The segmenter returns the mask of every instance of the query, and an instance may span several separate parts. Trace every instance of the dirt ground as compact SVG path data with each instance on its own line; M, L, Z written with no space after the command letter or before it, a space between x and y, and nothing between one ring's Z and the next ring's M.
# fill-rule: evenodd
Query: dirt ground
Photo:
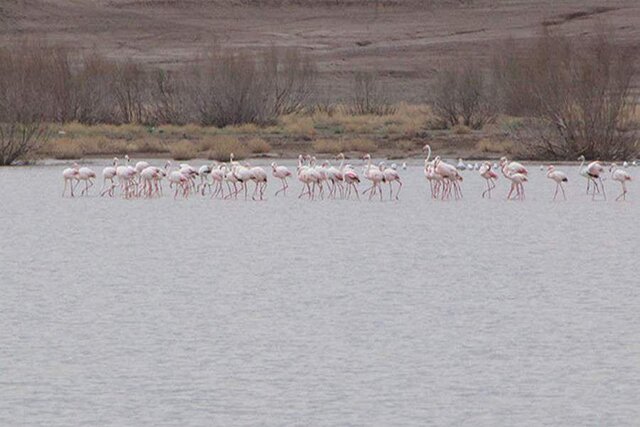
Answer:
M381 73L393 100L424 101L433 74L448 61L458 58L472 58L487 62L500 41L510 38L526 41L546 27L579 36L595 31L600 22L608 25L624 43L636 47L640 42L640 2L632 0L430 0L221 0L1 0L0 5L0 44L5 44L22 40L43 38L53 43L102 52L113 58L132 58L163 67L171 67L192 60L209 47L216 45L226 48L259 51L275 46L292 46L300 48L317 59L321 73L320 83L333 93L347 97L352 81L352 72L360 70L376 70Z

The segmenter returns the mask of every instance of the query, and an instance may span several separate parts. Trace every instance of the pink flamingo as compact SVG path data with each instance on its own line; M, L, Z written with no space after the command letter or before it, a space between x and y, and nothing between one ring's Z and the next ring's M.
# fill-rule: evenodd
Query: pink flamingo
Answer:
M456 200L462 198L462 194L459 182L463 181L462 177L454 166L442 161L439 155L434 160L434 165L435 173L443 177L444 187L442 191L441 200L444 200L450 198L452 188L454 191L454 196Z
M514 161L510 162L508 161L507 157L502 157L500 160L500 165L503 169L506 165L507 170L509 174L517 173L525 175L528 175L528 171L523 165L519 163Z
M479 170L480 176L486 180L487 185L487 189L482 192L482 198L484 198L487 193L489 198L491 198L491 191L496 187L495 182L498 176L492 169L491 162L485 161Z
M256 200L256 195L258 195L260 200L264 200L264 193L266 189L268 176L262 167L255 166L250 168L250 172L253 180L255 184L255 189L251 199Z
M395 197L396 200L399 200L399 194L401 189L403 185L401 181L400 176L396 169L394 168L395 164L390 167L385 167L385 163L383 161L381 164L381 168L384 177L383 181L388 183L390 191L390 200L393 199L393 190L392 183L396 181L399 185Z
M78 174L78 166L75 162L72 167L64 169L62 173L64 181L64 187L62 197L66 195L67 186L69 186L70 192L70 197L74 197L74 191L73 193L74 185L74 180L77 180Z
M617 202L621 199L626 200L627 189L626 186L626 182L632 180L631 176L627 172L622 169L619 169L617 165L614 163L610 166L610 170L612 177L612 179L621 183L622 188L622 192L616 199Z
M91 169L87 167L80 167L76 178L78 185L80 181L85 181L85 188L81 191L81 196L89 194L89 190L95 183L91 180L96 178L96 173Z
M288 168L285 166L279 166L274 162L271 163L272 170L272 174L275 178L280 179L282 184L282 188L276 191L275 195L276 197L281 191L285 197L286 195L286 190L288 187L287 178L292 175Z
M102 172L103 178L103 184L100 195L103 196L108 193L110 197L113 197L113 191L116 185L114 179L116 176L116 170L118 163L118 159L114 157L113 161L113 165L105 167ZM106 183L108 179L111 183L108 189Z
M592 193L592 200L595 200L596 193L600 193L600 187L602 190L602 194L605 201L606 199L606 195L604 185L602 179L602 175L604 172L604 168L599 161L595 161L590 163L587 167L587 174L591 180L594 185L594 189ZM598 182L601 184L599 189Z
M350 164L349 164L344 167L342 173L347 187L345 191L345 198L348 199L351 197L352 190L355 194L358 201L359 199L360 201L358 192L357 185L361 182L358 173L354 170Z
M505 177L511 181L511 185L510 190L507 197L507 200L512 200L511 196L514 190L516 191L516 195L515 195L513 200L524 200L525 196L523 183L528 181L527 175L520 173L509 173L508 164L504 163L502 168L502 172Z
M552 164L547 167L547 172L546 177L556 182L556 187L553 199L555 201L558 194L558 190L561 189L563 194L564 200L567 200L564 188L562 184L564 182L568 182L568 177L564 172L556 170Z
M364 191L363 194L370 190L369 200L371 200L374 195L379 191L380 197L381 202L382 200L382 195L381 184L384 179L384 175L380 168L372 166L371 161L371 156L368 152L362 159L368 161L367 165L365 166L364 175L372 184L369 188Z

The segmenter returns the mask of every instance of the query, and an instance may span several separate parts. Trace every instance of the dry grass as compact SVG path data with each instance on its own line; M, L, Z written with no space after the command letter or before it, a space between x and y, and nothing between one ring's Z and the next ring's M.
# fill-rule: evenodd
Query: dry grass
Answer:
M279 121L284 133L290 135L310 138L316 135L317 131L315 127L315 123L312 117L305 116L301 114L292 114L281 117Z
M84 153L82 145L78 144L74 141L67 139L51 140L42 147L39 154L45 156L60 160L77 159L83 157Z
M476 150L480 152L485 154L489 153L496 154L514 154L515 150L515 147L512 141L508 140L502 140L500 141L492 139L487 138L483 138L477 142L475 146Z
M454 134L459 135L466 135L471 133L473 131L467 126L458 124L458 125L453 126L452 131Z
M338 154L344 150L344 145L343 141L339 140L320 139L313 142L312 147L315 153L330 154L334 154L334 155Z
M171 156L174 160L189 160L194 158L198 156L198 151L195 145L191 142L187 140L182 140L178 142L169 146L169 152Z
M312 145L313 149L316 153L331 154L337 154L341 152L351 152L368 153L377 151L378 147L377 143L372 140L364 138L356 138L352 139L340 139L338 140L322 139L314 141Z
M255 137L257 138L252 138L246 143L247 147L252 154L263 154L271 152L271 147L269 143L263 139Z

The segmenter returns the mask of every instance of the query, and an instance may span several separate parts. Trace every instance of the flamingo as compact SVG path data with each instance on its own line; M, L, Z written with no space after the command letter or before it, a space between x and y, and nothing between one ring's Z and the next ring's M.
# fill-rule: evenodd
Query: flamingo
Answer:
M272 175L276 178L281 180L282 184L282 188L276 191L275 195L276 197L281 191L285 197L286 195L286 190L288 187L287 178L292 175L288 168L285 166L279 166L274 162L271 163L272 171Z
M77 179L79 171L78 170L78 166L75 162L72 167L64 169L62 173L64 181L64 187L62 197L64 197L66 193L67 187L69 184L70 193L70 197L74 197L74 191L73 193L74 185L73 181Z
M463 161L461 157L460 159L459 157L458 162L456 166L456 170L457 169L461 171L464 171L467 167Z
M589 176L588 169L588 168L584 166L586 159L584 155L582 155L576 160L581 161L581 163L579 167L579 174L587 180L586 194L589 194L590 187L592 180L593 179Z
M442 193L441 199L449 198L453 187L455 199L462 198L461 188L460 187L459 182L463 180L462 176L460 175L455 167L441 160L440 156L436 156L434 160L434 167L435 173L439 174L443 179L444 187Z
M205 165L201 166L198 170L198 176L200 177L200 181L195 191L201 192L201 195L204 196L205 192L205 188L209 187L209 191L211 191L211 183L209 179L210 176L215 164L215 161L210 165Z
M343 167L344 159L344 155L342 155L341 163L339 169L329 163L325 166L327 178L327 182L330 183L330 189L328 197L333 197L335 200L336 190L337 188L340 193L341 199L343 196L343 188L342 183L344 182Z
M547 172L546 177L556 182L556 187L553 199L555 201L558 194L558 189L561 189L563 194L564 200L566 200L566 196L564 188L562 184L564 182L568 182L567 176L564 172L556 170L552 164L547 167Z
M264 200L264 193L266 189L267 183L267 174L262 167L255 166L249 169L252 176L252 180L254 181L255 185L255 189L251 199L256 200L256 195L260 194L259 195L259 200Z
M139 173L141 186L141 194L143 194L148 198L152 197L153 193L154 183L159 173L157 168L153 166L148 166Z
M427 151L427 156L424 163L424 174L430 185L431 195L432 198L437 198L439 191L440 187L442 184L443 180L442 176L436 174L433 162L429 160L432 154L430 145L426 144L423 148L423 151Z
M515 195L513 200L517 199L524 200L525 196L524 191L524 187L523 183L529 181L526 175L522 173L514 173L509 171L509 166L505 161L502 168L502 172L505 177L511 181L511 185L510 190L507 196L507 200L512 200L511 196L514 190L516 191L516 195Z
M508 173L517 173L525 175L528 175L528 170L521 164L517 162L513 161L509 162L507 158L508 157L502 157L500 160L500 166L504 168L505 164L508 170Z
M233 171L238 181L241 185L241 190L244 189L245 199L246 201L248 198L248 182L255 179L253 175L250 168L245 165L237 164Z
M384 180L384 175L382 171L378 168L372 166L371 161L371 154L366 154L362 159L368 161L367 165L365 166L364 175L367 179L371 181L372 185L364 192L370 191L369 200L379 191L380 197L381 202L382 200L382 195L381 184Z
M215 187L211 195L212 198L218 195L224 198L223 183L225 181L226 167L226 163L221 165L217 165L217 167L213 167L210 174L213 181L215 185Z
M354 170L350 164L347 164L342 171L345 183L346 183L345 198L349 199L351 196L352 189L356 196L357 200L360 200L357 185L361 182L358 173Z
M485 179L487 184L487 189L482 192L482 198L484 198L486 193L488 196L488 198L491 198L491 192L496 186L495 181L499 176L492 170L492 166L489 161L485 161L479 169L479 173L481 177Z
M399 174L393 166L389 168L384 168L384 162L381 162L380 167L383 173L384 178L383 181L388 183L390 191L390 199L393 199L393 190L392 183L396 181L399 185L395 198L397 200L399 200L399 193L403 185L400 178Z
M89 190L94 184L92 180L96 178L96 173L91 169L87 167L80 167L76 178L78 185L80 181L85 181L85 188L81 191L81 196L89 194Z
M626 181L631 181L632 179L630 175L625 171L621 169L614 163L610 167L611 176L613 180L620 182L622 187L622 192L616 199L617 202L621 199L626 200L627 189L626 186Z
M604 172L604 168L599 161L593 161L586 166L588 176L594 185L594 189L592 193L592 200L595 200L596 193L600 193L600 187L601 189L604 200L606 200L606 195L603 181L602 180L602 175ZM598 182L600 182L600 186L598 186Z
M114 179L116 176L116 170L118 163L118 159L114 157L112 166L108 166L104 168L102 172L103 178L103 184L100 195L103 196L108 193L110 197L113 197L113 190L117 184L114 183ZM110 182L110 187L108 188L105 186L108 179Z
M189 177L184 173L182 169L173 171L171 170L172 166L171 162L167 161L165 168L168 179L170 183L170 187L175 186L174 201L177 197L180 189L182 188L182 196L187 199L189 194L190 181Z
M128 155L125 155L126 164L121 166L116 166L116 175L118 179L122 191L125 198L131 198L134 194L135 188L131 189L133 181L136 174L135 168L130 165L130 159Z

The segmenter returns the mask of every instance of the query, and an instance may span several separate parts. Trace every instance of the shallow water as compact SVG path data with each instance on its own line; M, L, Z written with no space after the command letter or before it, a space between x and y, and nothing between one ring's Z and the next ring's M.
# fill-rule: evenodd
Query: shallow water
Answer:
M274 199L275 183L270 183L268 202L221 201L197 197L186 200L124 200L117 198L62 198L61 165L0 169L0 216L4 228L0 244L0 396L0 425L532 425L637 425L640 415L640 299L638 261L640 187L632 181L628 202L592 202L584 193L584 181L573 167L562 167L570 177L567 202L552 203L554 184L533 166L525 202L505 202L506 184L501 177L492 201L480 198L483 182L475 172L465 172L462 202L430 201L420 166L401 172L405 183L400 202L297 201L298 183L293 181L289 197ZM618 183L607 182L610 199L619 192ZM96 172L108 162L95 163ZM640 169L629 169L638 178Z

